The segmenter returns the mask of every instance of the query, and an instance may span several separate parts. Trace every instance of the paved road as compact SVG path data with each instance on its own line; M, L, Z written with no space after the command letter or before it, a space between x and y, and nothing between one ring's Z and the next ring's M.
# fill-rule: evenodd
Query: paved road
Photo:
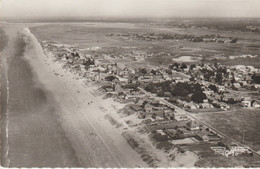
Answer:
M197 121L202 124L206 126L217 133L219 135L224 138L230 139L231 140L238 145L245 147L249 147L247 145L243 144L236 140L228 136L222 132L221 132L207 123L203 121L200 120L194 116L190 113L186 111L171 103L170 103L163 98L155 96L151 96L151 93L148 92L141 88L139 88L140 90L155 99L162 102L163 103L169 106L170 107L174 108L178 113L186 114L190 119ZM260 154L252 149L251 147L250 149L251 151L258 156L260 156Z

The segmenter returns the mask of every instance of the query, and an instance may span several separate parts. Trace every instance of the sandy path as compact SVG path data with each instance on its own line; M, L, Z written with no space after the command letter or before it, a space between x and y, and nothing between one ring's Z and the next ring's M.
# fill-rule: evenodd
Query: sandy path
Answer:
M27 28L24 31L31 41L32 46L28 48L26 57L30 62L38 77L51 93L54 97L59 106L60 111L58 113L59 119L58 119L66 134L66 136L70 141L82 166L89 166L90 161L92 167L134 167L137 165L147 166L141 159L140 155L131 148L118 130L103 118L108 113L117 113L112 111L107 112L102 110L101 107L105 107L105 109L111 110L108 100L103 100L100 98L94 97L90 92L92 88L87 88L82 85L82 80L74 80L72 74L61 69L61 65L52 62L51 58L46 58L40 45L33 35L29 31ZM55 76L54 72L55 72L64 76ZM86 104L91 101L94 101L90 105Z

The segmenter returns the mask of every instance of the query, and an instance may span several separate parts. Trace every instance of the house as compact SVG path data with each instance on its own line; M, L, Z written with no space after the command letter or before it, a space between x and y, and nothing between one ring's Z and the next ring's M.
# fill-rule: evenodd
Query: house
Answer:
M142 106L144 104L144 100L141 99L140 98L136 104Z
M214 91L212 90L207 90L202 92L208 97L214 95Z
M218 86L218 92L220 93L224 93L226 90L224 86Z
M137 112L140 111L144 110L143 109L140 105L133 105L129 106L132 107L130 108Z
M146 113L151 113L153 109L153 106L150 103L147 103L145 105L142 106L144 107ZM145 103L145 102L144 102Z
M128 83L129 80L128 79L117 76L118 79L120 84L123 85L129 84Z
M210 104L206 102L207 103L202 103L198 104L200 105L200 108L207 109L212 108L214 107Z
M256 101L254 99L251 103L251 106L255 108L260 108L260 104Z
M196 136L200 139L204 141L204 142L208 142L209 140L208 134L204 132L200 131L201 132L198 132Z
M260 84L254 84L254 86L256 89L260 89Z
M243 100L241 103L242 106L245 107L251 107L251 102L253 101L249 100Z
M190 119L184 114L175 114L175 120L180 121L186 121Z
M243 86L247 86L249 84L245 81L241 81L240 84Z
M105 88L106 92L109 93L114 93L114 92L113 88L109 87Z
M187 123L187 125L188 129L193 131L194 130L199 130L200 129L199 124L199 123L193 120Z
M149 119L150 120L150 124L152 122L151 118L149 118L148 119L147 116L147 114L145 112L139 111L137 113L139 119L145 119L147 118L147 119L148 120Z
M116 84L114 88L115 88L115 91L119 93L122 92L123 92L123 90L121 86L122 85Z
M218 142L218 145L224 147L229 150L233 148L231 147L237 146L236 143L235 144L232 140L225 138L222 139L222 140Z
M227 104L223 102L219 102L215 100L212 102L212 105L217 108L224 109L230 109L230 106Z
M172 97L172 94L169 92L164 92L164 96L170 98Z
M211 133L203 132L201 131L197 133L197 137L205 142L216 141L222 140L221 139L218 135Z
M229 102L235 102L233 101L237 102L242 101L242 98L238 95L229 93L225 93L223 96L222 101Z
M233 86L234 89L238 89L242 87L241 86L239 83L234 83Z
M214 134L208 134L208 137L209 141L220 141L221 139L218 135Z
M196 105L192 102L185 104L184 107L185 108L192 110L193 110L197 109Z

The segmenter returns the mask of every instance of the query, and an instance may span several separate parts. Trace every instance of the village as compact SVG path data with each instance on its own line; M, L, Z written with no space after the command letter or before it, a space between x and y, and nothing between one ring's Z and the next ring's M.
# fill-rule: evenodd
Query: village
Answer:
M56 60L63 62L65 67L85 78L89 82L94 83L100 86L99 91L105 94L105 98L113 98L117 101L126 105L122 112L128 116L133 116L139 120L135 121L128 121L129 125L134 127L138 126L138 129L146 132L155 143L156 147L166 151L172 148L176 144L187 144L200 143L209 145L213 153L217 153L228 157L230 155L248 154L253 157L252 151L248 147L235 148L241 146L238 142L231 141L214 129L210 128L205 124L193 118L192 113L218 111L226 111L240 107L251 109L260 109L260 103L258 99L253 99L249 96L239 95L240 90L245 93L249 91L260 92L260 84L257 84L257 79L260 75L260 70L251 66L226 66L218 64L184 64L174 63L165 68L160 67L156 68L133 68L129 67L124 63L116 63L110 60L108 54L99 56L88 54L82 54L80 51L68 46L49 44L42 42L45 53L52 54ZM222 149L229 150L223 153Z
M161 34L149 33L142 34L134 33L130 33L126 34L116 34L118 35L111 34L108 36L112 36L123 37L124 39L131 40L135 39L138 40L150 41L161 40L186 40L192 42L196 42L215 43L237 43L238 39L236 38L229 37L225 37L218 35L210 34L212 35L207 35L197 36L185 34L165 34L159 33Z

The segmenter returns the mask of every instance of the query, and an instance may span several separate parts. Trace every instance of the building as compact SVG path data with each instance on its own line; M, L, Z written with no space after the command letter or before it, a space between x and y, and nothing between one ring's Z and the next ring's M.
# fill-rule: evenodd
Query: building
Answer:
M119 93L122 92L123 92L123 91L122 87L118 84L116 84L114 88L115 88L115 91Z
M187 125L188 129L193 131L194 130L199 130L200 129L199 125L200 127L199 123L193 120L187 123Z
M139 105L133 105L129 106L132 107L130 108L137 112L142 111L143 111L143 108Z
M146 103L144 102L145 105L143 105L144 108L146 113L151 113L153 111L153 107L150 103Z
M202 132L198 132L196 136L200 139L204 141L204 142L208 142L209 140L208 134L204 132L200 131Z
M205 142L216 141L220 141L221 139L219 136L213 133L203 132L201 131L197 133L197 137Z
M186 121L190 119L184 114L175 114L175 120L178 121Z
M200 103L199 106L200 104L200 108L206 109L213 108L213 106L211 104L207 103Z
M239 83L234 83L233 86L234 89L238 89L242 87L241 86Z
M254 99L251 103L251 106L255 108L260 108L260 104L256 101Z
M251 102L253 101L246 99L242 101L241 104L243 107L251 107Z

